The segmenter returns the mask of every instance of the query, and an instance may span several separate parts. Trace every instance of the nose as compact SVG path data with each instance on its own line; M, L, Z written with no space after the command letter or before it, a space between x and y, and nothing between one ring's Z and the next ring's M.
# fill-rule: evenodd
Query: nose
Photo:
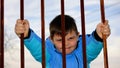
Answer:
M68 47L70 45L68 40L65 40L65 46Z

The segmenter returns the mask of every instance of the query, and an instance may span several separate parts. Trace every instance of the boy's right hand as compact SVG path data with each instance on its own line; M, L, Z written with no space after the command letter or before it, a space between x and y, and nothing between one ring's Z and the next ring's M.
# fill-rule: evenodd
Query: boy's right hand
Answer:
M19 38L23 32L24 35L24 38L28 36L29 28L30 28L28 20L21 20L19 18L16 22L15 29L15 33L16 33Z

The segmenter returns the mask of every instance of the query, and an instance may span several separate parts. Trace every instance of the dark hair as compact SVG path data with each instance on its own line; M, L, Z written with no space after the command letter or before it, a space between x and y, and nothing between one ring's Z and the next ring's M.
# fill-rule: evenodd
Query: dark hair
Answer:
M61 24L61 15L56 16L52 21L51 21L49 29L50 29L50 36L53 40L53 37L55 34L62 35ZM75 21L71 16L67 15L65 15L65 30L66 34L71 31L74 30L76 33L77 35L78 31L75 23Z

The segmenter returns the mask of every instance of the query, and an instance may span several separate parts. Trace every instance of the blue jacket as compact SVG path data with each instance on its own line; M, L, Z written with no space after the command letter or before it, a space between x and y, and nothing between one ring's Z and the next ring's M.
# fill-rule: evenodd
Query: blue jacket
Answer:
M46 40L46 68L62 68L62 55L54 46L54 45L48 37ZM87 34L86 37L86 44L87 60L87 64L88 68L90 68L89 63L90 65L90 62L96 58L100 52L103 46L103 43L99 41L96 40L94 36L94 31L92 34L88 36ZM38 62L42 62L42 57L41 42L42 41L31 29L30 36L30 37L26 39L24 39L24 41L25 45L32 55ZM72 53L66 55L66 65L67 67L65 68L83 68L83 61L82 46L82 38L80 35L77 47Z

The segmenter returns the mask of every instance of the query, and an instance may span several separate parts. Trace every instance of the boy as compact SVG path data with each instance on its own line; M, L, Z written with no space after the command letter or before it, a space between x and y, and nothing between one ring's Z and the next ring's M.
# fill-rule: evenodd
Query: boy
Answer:
M66 59L66 64L67 68L83 68L83 62L82 41L81 34L80 36L76 26L75 22L73 18L67 15L65 15L65 32L66 30L65 41ZM46 39L46 67L49 68L62 68L62 39L61 34L62 36L61 25L61 15L58 15L51 21L50 26L50 37ZM41 38L40 38L34 33L32 29L30 29L29 22L26 20L17 20L17 22L15 26L15 30L16 34L20 37L20 34L23 33L24 33L24 41L25 45L28 49L32 55L38 62L42 62L42 58L41 45ZM89 66L90 62L96 58L100 52L103 46L102 37L102 33L108 37L110 34L110 29L108 23L108 21L106 21L105 24L101 23L98 24L95 31L91 32L93 33L89 35L86 35L86 44L87 60L87 64L88 68L89 68Z

